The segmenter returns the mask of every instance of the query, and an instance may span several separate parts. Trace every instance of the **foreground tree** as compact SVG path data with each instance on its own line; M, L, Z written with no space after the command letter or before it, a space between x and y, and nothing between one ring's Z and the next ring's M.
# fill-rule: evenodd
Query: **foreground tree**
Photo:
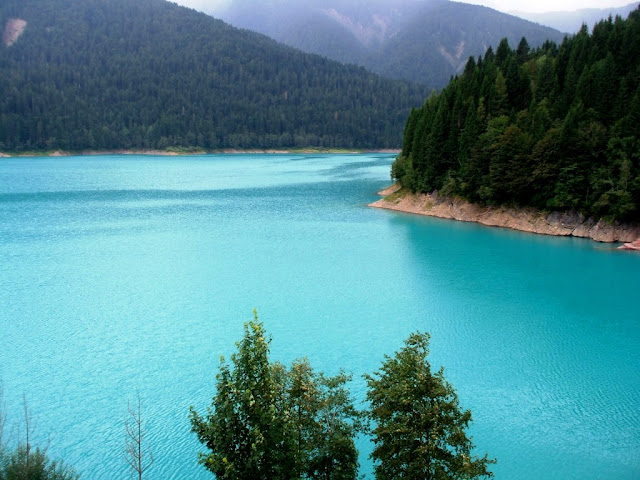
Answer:
M193 431L210 452L200 454L200 462L219 479L248 479L257 480L306 478L331 479L355 479L357 474L357 452L353 439L360 428L359 417L345 386L350 377L343 374L333 377L316 374L306 360L295 361L290 372L280 363L270 363L268 357L270 340L266 335L262 324L254 310L254 320L244 325L244 338L236 344L239 351L231 356L232 369L222 358L217 380L216 394L204 418L192 408L190 416Z
M61 461L51 460L47 454L47 448L34 447L32 442L36 424L28 407L27 400L23 396L24 430L24 437L14 449L7 448L2 437L3 431L6 424L6 416L2 399L2 387L0 383L0 480L77 480L79 476L72 467L67 466Z
M6 480L75 480L79 479L79 475L70 467L61 462L49 459L46 453L46 449L41 449L39 446L34 449L30 448L23 444L19 446L5 458L0 478Z
M353 479L357 477L358 461L358 453L353 439L361 429L360 414L354 407L346 385L352 378L343 372L334 377L327 377L323 374L314 372L306 358L294 362L289 373L289 385L288 394L290 409L291 426L294 433L294 453L296 460L296 478L310 478L340 480Z
M217 380L217 392L205 418L198 415L192 407L191 412L192 430L196 433L200 441L208 447L210 454L200 454L200 462L219 478L232 479L253 478L257 480L279 477L277 469L286 467L277 461L279 456L290 448L288 440L281 432L285 429L286 419L277 411L276 398L278 391L278 366L271 366L268 359L269 341L255 311L254 321L245 324L243 340L237 343L238 351L231 356L233 370L222 358Z
M125 423L125 429L126 433L125 442L125 458L131 469L131 478L135 478L142 480L144 474L152 465L154 461L153 455L145 440L147 434L145 422L143 422L141 401L139 392L137 392L137 402L133 407L130 402L128 405L128 417Z
M465 432L471 420L471 411L461 410L456 392L444 377L442 368L436 373L432 373L428 359L429 334L414 333L405 342L405 346L392 358L386 355L380 371L371 376L365 375L368 385L367 398L372 406L368 416L375 424L373 430L375 447L371 456L376 460L375 471L377 479L418 478L426 480L491 478L493 474L488 470L488 466L496 461L486 457L472 456L473 444Z

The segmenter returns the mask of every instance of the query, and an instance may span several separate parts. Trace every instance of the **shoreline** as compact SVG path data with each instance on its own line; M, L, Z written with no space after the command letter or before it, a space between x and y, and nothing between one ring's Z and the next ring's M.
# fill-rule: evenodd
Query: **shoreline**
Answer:
M205 150L196 150L192 151L145 149L140 150L132 149L102 150L89 150L74 152L69 152L60 150L50 151L41 151L14 153L0 152L0 158L43 157L93 156L108 155L138 155L161 156L190 156L195 155L240 154L364 154L368 153L391 154L398 154L401 150L389 149L348 149L332 148L328 149L320 148L310 148L288 149L237 149L233 148L214 150L209 151Z
M454 220L477 223L487 226L504 228L531 233L558 236L572 236L582 238L590 238L599 242L609 243L624 242L620 249L640 251L640 224L612 224L600 219L587 218L575 212L555 212L547 213L531 208L494 207L490 206L486 207L471 203L459 198L439 197L437 193L429 194L420 193L416 194L403 190L400 185L395 184L377 194L385 197L370 204L369 207L378 208Z

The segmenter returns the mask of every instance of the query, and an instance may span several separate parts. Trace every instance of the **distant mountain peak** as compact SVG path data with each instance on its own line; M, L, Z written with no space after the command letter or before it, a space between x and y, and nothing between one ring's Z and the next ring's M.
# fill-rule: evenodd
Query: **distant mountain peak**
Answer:
M243 28L254 29L281 42L307 52L318 54L345 63L356 64L387 77L414 81L433 88L442 88L452 76L461 72L469 56L483 55L489 45L497 46L501 39L506 37L515 46L524 35L534 48L548 40L561 42L564 36L558 31L486 7L444 0L309 0L303 4L295 0L277 0L277 5L260 3L248 5L246 0L235 0L222 19Z
M540 13L517 11L508 12L512 15L531 21L554 28L563 32L573 33L579 30L582 24L586 24L591 29L598 21L606 19L610 14L612 17L619 16L625 18L634 10L638 7L638 2L634 2L622 7L596 8L588 8L569 11L552 11Z

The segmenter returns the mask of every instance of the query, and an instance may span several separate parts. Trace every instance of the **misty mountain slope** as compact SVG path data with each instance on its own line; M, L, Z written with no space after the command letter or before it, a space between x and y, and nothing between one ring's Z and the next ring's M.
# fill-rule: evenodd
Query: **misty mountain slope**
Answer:
M357 64L359 59L367 55L367 47L360 42L353 34L327 16L322 15L310 18L299 24L298 28L287 33L285 44L294 45L301 50L324 56L345 63Z
M359 0L338 0L311 1L303 8L293 0L275 0L271 2L250 3L246 0L236 0L220 16L235 25L254 29L292 46L344 62L354 63L387 77L406 79L436 88L445 86L452 75L460 73L469 56L483 54L490 45L497 46L502 38L507 37L511 44L517 44L524 34L531 46L541 45L545 40L561 41L564 35L555 30L484 7L440 0L401 0L396 2L381 0L366 2Z
M289 48L257 33L237 29L207 15L161 0L4 0L0 5L0 31L18 18L27 24L21 36L10 46L0 45L0 150L158 148L181 146L204 148L360 147L365 148L397 147L401 142L404 120L412 106L421 104L427 92L423 87L381 78L358 67L348 66Z
M232 24L263 33L280 41L288 42L290 36L296 36L308 24L313 24L321 19L328 19L348 32L365 45L371 45L371 40L383 40L412 18L412 13L422 10L428 5L443 3L448 0L368 0L308 0L304 2L297 2L293 0L233 0L221 11L217 11L215 15Z
M574 32L579 30L584 23L591 29L595 23L601 20L607 19L610 15L614 18L618 16L625 18L639 6L637 2L622 7L599 9L593 8L574 11L561 11L540 13L522 12L511 12L512 14L524 19L554 28L562 32Z
M429 11L429 13L415 20L383 46L382 50L370 59L372 71L394 78L404 78L430 85L442 86L448 82L451 76L461 73L469 57L483 54L490 45L495 49L502 38L507 38L512 47L516 47L524 35L531 46L539 46L547 40L562 41L562 35L558 32L485 7L451 2Z

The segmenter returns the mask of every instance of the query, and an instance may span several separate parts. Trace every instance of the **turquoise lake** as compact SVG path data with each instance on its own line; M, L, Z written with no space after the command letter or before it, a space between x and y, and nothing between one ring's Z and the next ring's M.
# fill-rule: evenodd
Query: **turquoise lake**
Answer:
M413 330L430 332L432 367L443 366L464 407L473 410L472 435L479 454L488 453L499 461L493 468L497 480L542 479L640 479L640 256L587 240L539 236L368 208L378 191L389 184L390 155L214 155L181 157L119 156L0 159L0 372L10 424L19 424L23 394L37 423L36 438L50 443L49 453L74 465L85 480L128 479L123 453L127 404L140 391L155 463L146 479L213 479L196 461L200 445L190 432L189 405L201 411L211 402L220 355L230 355L255 307L272 338L271 359L286 362L306 355L315 368L334 375L342 366L355 377L350 390L359 403L365 398L362 375L378 369L385 354L392 355ZM361 472L371 478L370 443L360 438Z

